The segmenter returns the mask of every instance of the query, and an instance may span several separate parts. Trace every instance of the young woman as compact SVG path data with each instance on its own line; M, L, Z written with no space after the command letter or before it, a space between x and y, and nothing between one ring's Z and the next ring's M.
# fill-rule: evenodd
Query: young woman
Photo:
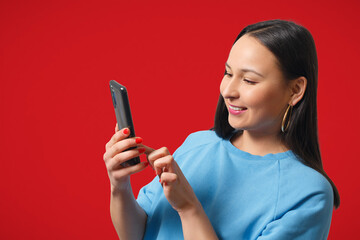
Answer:
M329 232L333 206L338 207L340 200L336 187L323 170L318 143L316 99L317 89L317 58L314 42L310 33L303 27L291 22L279 20L273 20L253 24L243 29L236 39L225 65L225 74L220 86L220 95L213 130L192 133L172 156L166 148L155 150L141 144L142 138L128 138L129 129L117 130L106 146L104 157L111 184L111 217L116 230L121 239L274 239L326 239ZM129 176L144 169L149 163L155 170L157 177L150 183L141 189L137 199L133 196ZM120 164L143 153L147 154L148 161L134 166L123 168ZM124 151L130 147L136 149Z

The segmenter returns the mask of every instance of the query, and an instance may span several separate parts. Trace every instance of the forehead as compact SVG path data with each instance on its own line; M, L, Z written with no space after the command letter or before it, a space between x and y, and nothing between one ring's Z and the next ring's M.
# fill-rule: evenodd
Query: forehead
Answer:
M231 49L228 60L228 64L234 69L239 69L249 67L255 68L260 71L264 73L273 70L279 70L278 66L278 62L274 54L263 45L259 40L254 37L247 35L245 35L238 39Z

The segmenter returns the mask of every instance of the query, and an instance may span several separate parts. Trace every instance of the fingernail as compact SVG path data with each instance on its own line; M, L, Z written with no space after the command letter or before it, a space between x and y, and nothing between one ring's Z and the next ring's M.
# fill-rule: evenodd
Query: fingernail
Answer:
M128 134L129 133L129 129L125 128L123 131L123 134Z
M161 183L161 179L159 179L160 184Z
M142 143L143 139L141 138L136 138L136 140L135 140L137 144L138 144Z
M139 148L138 151L140 153L144 153L145 152L145 148ZM147 163L148 163L148 162L147 161Z

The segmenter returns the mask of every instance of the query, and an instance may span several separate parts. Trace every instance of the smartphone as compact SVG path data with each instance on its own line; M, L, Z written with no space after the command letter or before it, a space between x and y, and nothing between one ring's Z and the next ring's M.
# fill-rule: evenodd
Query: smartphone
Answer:
M110 88L112 99L113 104L118 125L119 129L126 128L126 127L130 129L130 133L129 137L135 137L135 132L133 124L128 95L127 91L125 87L114 80L110 80ZM124 167L135 165L141 162L139 157L135 157L135 158L129 160L121 164ZM132 148L131 148L127 150L134 149Z

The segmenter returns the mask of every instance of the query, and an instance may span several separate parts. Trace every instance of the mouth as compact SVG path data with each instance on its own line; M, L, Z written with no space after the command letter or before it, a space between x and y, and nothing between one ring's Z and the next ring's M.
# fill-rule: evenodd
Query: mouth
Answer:
M229 104L229 108L235 111L242 111L247 109L248 108L242 107L238 107L230 105Z
M241 107L237 106L229 105L228 109L230 114L235 115L241 114L242 113L246 111L248 109L245 107Z

